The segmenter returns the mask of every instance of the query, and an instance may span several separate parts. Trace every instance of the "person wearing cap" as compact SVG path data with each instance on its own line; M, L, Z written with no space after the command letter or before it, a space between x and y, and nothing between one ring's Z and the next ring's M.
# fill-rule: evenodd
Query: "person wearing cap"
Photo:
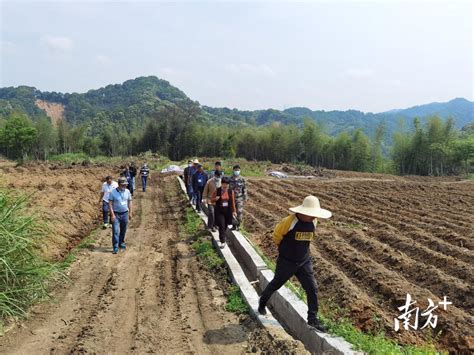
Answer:
M208 219L208 223L207 227L214 232L217 230L215 222L215 204L212 200L212 195L216 192L217 188L221 188L221 172L218 170L216 170L213 177L209 179L203 191L203 202L207 204L207 208L208 212L207 215Z
M127 188L128 182L125 177L120 177L118 180L118 187L110 192L109 197L109 204L112 226L112 239L113 253L117 254L119 248L126 250L125 237L129 220L132 219L132 197L131 192Z
M147 165L147 163L144 163L142 167L141 166L139 174L141 177L142 187L142 191L145 192L146 192L147 182L148 176L150 172L150 170Z
M273 238L278 247L279 253L274 277L262 293L259 302L258 310L260 314L266 314L266 305L272 294L286 283L292 276L296 276L306 293L308 304L308 325L322 332L326 332L326 327L321 323L317 317L318 308L317 285L313 269L312 261L310 255L310 243L315 237L315 233L317 222L317 218L330 218L332 214L330 211L321 208L317 197L310 195L305 198L302 205L289 209L292 213L279 222L276 226L273 233Z
M118 186L117 182L113 181L113 180L112 176L106 176L105 181L102 185L102 187L100 199L100 206L103 216L103 229L106 229L109 225L109 195L112 190L118 187Z
M233 168L233 173L230 179L230 189L234 191L235 195L236 207L236 217L232 223L235 230L239 230L241 225L242 225L244 204L248 199L246 186L244 178L240 174L241 170L239 165L235 165Z
M192 190L190 190L190 185L189 187L188 182L190 174L190 170L193 166L193 162L192 160L188 160L188 166L184 169L183 174L183 180L185 184L186 189L189 199L191 200L192 195L191 197Z
M196 204L197 198L196 193L197 193L193 188L193 182L192 178L198 169L197 167L199 164L198 158L193 160L193 164L190 168L189 171L189 175L187 180L186 185L189 186L190 192L191 197L190 195L191 204Z
M193 174L192 178L192 182L193 190L196 196L196 209L199 213L202 209L202 200L203 192L207 182L208 178L207 173L203 170L203 166L199 163L197 166L197 171Z
M215 204L215 221L218 226L219 230L219 234L220 248L224 248L226 243L226 234L228 229L228 225L232 225L232 219L236 217L235 197L234 192L230 189L229 185L230 181L228 177L223 177L221 183L221 187L217 188L215 192L212 193L211 202Z

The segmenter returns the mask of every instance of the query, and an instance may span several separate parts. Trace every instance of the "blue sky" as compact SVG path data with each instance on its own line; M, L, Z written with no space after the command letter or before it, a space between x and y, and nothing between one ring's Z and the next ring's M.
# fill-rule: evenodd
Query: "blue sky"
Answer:
M291 2L262 1L258 2L196 1L165 2L141 1L130 2L94 1L1 1L1 69L0 86L30 85L44 91L81 92L145 75L154 75L169 81L201 104L246 109L282 108L304 106L314 109L356 109L368 112L377 112L436 101L441 102L457 97L473 98L473 6L471 1L413 1L368 2L346 1Z

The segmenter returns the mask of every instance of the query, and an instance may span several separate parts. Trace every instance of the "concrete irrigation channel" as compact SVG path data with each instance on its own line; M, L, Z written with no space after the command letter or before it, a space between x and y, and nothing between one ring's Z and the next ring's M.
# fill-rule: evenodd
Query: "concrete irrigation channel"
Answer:
M245 300L249 307L251 314L259 323L270 331L280 331L282 328L305 345L307 350L314 354L362 354L353 349L352 345L342 338L323 333L310 329L306 323L307 305L301 300L289 289L285 286L275 293L269 301L271 312L264 316L260 315L257 310L259 294L273 278L274 274L247 239L239 231L229 231L229 248L221 249L217 247L218 237L218 232L211 232L213 244L228 265L233 281L238 285ZM207 217L205 213L196 211L195 206L191 206L206 225ZM186 195L186 188L182 179L177 177L184 194Z

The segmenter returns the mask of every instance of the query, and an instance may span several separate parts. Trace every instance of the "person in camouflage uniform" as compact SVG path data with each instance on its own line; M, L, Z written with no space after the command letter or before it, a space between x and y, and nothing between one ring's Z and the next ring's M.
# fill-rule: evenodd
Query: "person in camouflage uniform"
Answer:
M230 188L233 192L234 190L236 207L237 216L235 221L233 221L233 228L238 231L242 223L243 215L243 211L244 205L247 200L247 191L245 182L244 178L240 176L240 170L241 170L239 165L235 165L233 168L233 173L230 179Z

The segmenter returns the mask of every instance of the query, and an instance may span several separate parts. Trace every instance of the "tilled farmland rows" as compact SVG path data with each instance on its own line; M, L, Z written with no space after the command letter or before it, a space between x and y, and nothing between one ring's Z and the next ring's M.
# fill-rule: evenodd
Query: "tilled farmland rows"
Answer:
M322 206L334 212L331 221L322 221L318 229L318 236L311 249L315 262L315 270L320 286L321 299L331 299L337 306L347 309L356 325L365 330L380 330L403 343L412 344L423 343L433 335L426 332L404 331L396 333L393 329L393 319L399 315L397 308L403 304L407 293L411 294L422 312L427 306L429 297L436 302L446 296L453 302L446 311L437 309L438 325L436 332L441 331L438 344L442 349L463 350L468 348L467 343L473 339L474 317L474 213L474 183L427 183L398 180L394 181L364 181L268 180L250 179L249 184L250 199L246 206L245 225L256 243L260 245L268 255L275 257L276 251L270 233L276 223L288 213L288 207L299 205L305 196L312 194L320 198Z

